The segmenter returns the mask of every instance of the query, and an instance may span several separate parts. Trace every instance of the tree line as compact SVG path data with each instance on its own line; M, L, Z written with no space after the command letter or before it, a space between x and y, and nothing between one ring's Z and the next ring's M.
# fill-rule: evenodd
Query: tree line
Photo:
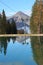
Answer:
M31 33L39 33L37 34L43 33L43 4L42 0L36 0L32 8L32 14L30 20L30 25Z
M5 14L5 11L3 9L2 14L0 14L0 34L17 34L17 30L15 21L14 20L13 18L11 24L9 19L8 21L7 18Z

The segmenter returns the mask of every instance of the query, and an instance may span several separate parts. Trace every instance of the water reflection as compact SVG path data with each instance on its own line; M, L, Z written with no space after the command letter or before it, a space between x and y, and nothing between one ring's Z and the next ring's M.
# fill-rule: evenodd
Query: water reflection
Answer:
M2 53L3 52L5 56L7 52L7 50L8 42L9 44L11 40L10 40L11 38L13 42L13 44L16 40L24 45L24 44L28 44L30 42L26 42L26 39L29 37L24 38L26 37L1 37L0 40L0 53Z
M43 37L31 37L31 43L33 54L34 60L36 61L37 65L43 65Z
M5 54L6 56L7 50L8 43L6 42L10 42L11 37L1 37L0 40L0 53L4 52L4 56ZM13 43L15 42L16 38L17 37L12 37Z
M36 37L30 37L30 38L29 37L6 37L6 38L4 37L3 38L0 38L0 62L12 62L13 63L14 62L15 63L16 62L24 63L24 65L43 65L43 37L37 37L37 36ZM25 38L27 38L25 39ZM4 53L4 55L3 54ZM26 40L27 39L27 40ZM12 40L12 41L11 40ZM6 55L6 56L5 55Z

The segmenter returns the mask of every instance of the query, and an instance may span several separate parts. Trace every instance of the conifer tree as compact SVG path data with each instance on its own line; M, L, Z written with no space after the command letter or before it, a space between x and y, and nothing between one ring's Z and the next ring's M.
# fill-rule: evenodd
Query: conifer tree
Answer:
M3 31L5 34L6 28L6 17L4 9L2 12L2 23Z
M1 23L2 19L1 14L0 15L0 32L1 34L2 25L2 21Z
M0 20L1 20L1 13L0 15ZM1 21L0 21L0 22L1 22Z
M36 0L36 2L35 2L33 7L32 10L32 15L30 19L30 25L31 33L43 33L43 4L42 0Z
M17 29L16 24L14 20L15 19L12 19L11 28L11 34L17 34Z
M2 14L0 14L0 34L17 34L17 31L16 24L13 18L11 24L9 19L8 21L6 18L5 11L3 9Z

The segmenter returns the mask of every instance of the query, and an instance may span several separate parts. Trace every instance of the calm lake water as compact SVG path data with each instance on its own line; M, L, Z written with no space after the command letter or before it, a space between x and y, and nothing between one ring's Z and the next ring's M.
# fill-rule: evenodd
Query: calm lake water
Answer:
M43 65L43 37L30 37L25 41L21 41L23 42L18 41L16 38L12 37L13 38L7 37L9 38L5 37L7 38L4 37L2 38L0 38L0 65ZM18 36L18 38L19 38L19 37Z

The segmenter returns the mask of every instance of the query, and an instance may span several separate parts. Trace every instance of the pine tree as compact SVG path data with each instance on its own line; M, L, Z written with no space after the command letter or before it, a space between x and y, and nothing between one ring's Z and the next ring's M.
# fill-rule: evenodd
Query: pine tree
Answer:
M14 20L15 19L12 19L11 28L11 34L17 34L17 29L16 24Z
M9 19L6 24L6 34L11 34L11 25Z
M2 24L2 17L0 13L0 32L1 34Z
M4 9L2 12L2 21L3 33L7 33L5 32L6 30L6 17Z
M1 26L1 19L2 21L1 13L0 15L0 28Z
M42 0L38 1L40 0L36 0L36 2L35 2L33 7L32 10L32 15L30 19L30 28L32 33L43 33L43 4Z
M8 21L7 21L4 9L2 12L2 16L0 13L0 34L17 34L17 30L15 21L14 20L13 18L11 24L9 19Z

